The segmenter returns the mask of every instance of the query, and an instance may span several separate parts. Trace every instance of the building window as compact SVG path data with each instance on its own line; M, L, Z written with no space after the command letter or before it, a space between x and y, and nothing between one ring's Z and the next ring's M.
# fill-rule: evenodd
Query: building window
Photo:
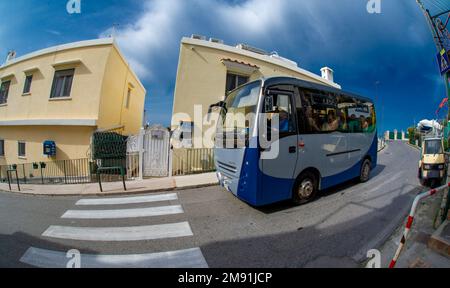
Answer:
M6 82L2 82L0 88L0 105L2 104L6 104L7 102L11 81L4 81Z
M18 142L18 156L24 158L22 157L26 157L26 143L24 142Z
M72 85L75 69L68 69L70 70L66 70L56 71L55 74L50 98L63 98L70 97Z
M31 91L31 87L33 76L34 75L27 75L25 79L24 89L23 90L23 94L29 94Z
M5 156L5 141L1 139L0 140L0 156Z
M248 82L249 82L249 77L235 74L229 73L227 74L226 85L226 93L228 93L233 90L242 85Z

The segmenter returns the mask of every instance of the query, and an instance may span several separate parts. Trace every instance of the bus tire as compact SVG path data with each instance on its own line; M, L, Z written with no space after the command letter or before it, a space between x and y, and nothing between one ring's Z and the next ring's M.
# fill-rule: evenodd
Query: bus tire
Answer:
M361 167L360 176L360 181L361 183L365 183L365 182L369 181L370 177L371 167L371 162L369 159L365 159Z
M300 205L305 204L311 201L316 197L318 190L318 181L317 176L313 173L308 171L301 174L297 180L294 189L293 193L292 200L296 205Z

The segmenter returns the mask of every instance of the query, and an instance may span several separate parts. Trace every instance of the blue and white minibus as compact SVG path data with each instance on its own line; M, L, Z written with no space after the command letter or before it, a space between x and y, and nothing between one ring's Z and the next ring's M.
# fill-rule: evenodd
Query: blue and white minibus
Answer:
M314 199L318 192L349 180L358 178L362 182L369 181L371 171L377 166L377 143L376 117L374 104L370 99L330 87L287 77L275 77L255 81L239 87L229 93L225 100L211 106L219 109L221 114L215 140L215 161L220 184L240 199L254 206L262 206L285 200L291 199L297 204L304 204ZM226 120L237 113L252 114L254 119L239 122ZM278 127L274 128L268 115L276 115ZM277 152L275 157L262 157L272 150ZM271 139L273 131L277 131L278 137ZM262 147L261 142L269 142L270 146Z

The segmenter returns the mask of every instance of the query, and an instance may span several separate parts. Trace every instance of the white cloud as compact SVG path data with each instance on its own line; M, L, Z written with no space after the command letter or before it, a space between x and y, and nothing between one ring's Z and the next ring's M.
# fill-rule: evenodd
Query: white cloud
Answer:
M143 5L144 12L137 21L117 30L115 36L121 48L128 57L129 61L141 78L151 78L153 74L147 65L152 56L157 57L158 53L164 53L165 47L167 47L167 42L175 37L177 31L175 24L180 15L182 5L184 1L176 0L158 0L154 1L146 1ZM111 34L111 30L104 32L101 36Z
M116 34L117 41L139 76L144 80L154 81L162 77L167 70L166 66L170 64L173 73L173 59L177 59L180 39L193 33L226 39L230 41L243 42L255 45L262 45L271 50L279 49L300 54L294 56L301 59L309 59L319 49L325 53L332 53L337 47L347 53L359 53L376 45L378 41L389 41L402 37L406 43L410 37L417 44L423 37L423 30L417 29L416 25L410 24L404 14L415 5L405 7L403 14L394 13L396 17L388 15L398 8L391 4L383 6L383 14L376 16L366 13L366 0L345 0L338 4L333 0L237 0L233 1L215 0L145 0L142 5L142 14L126 26L118 28ZM392 28L383 31L376 27L380 22ZM366 38L357 45L347 45L358 38ZM410 27L408 32L415 29L416 33L405 33L404 26ZM108 35L111 31L106 31L102 35ZM374 30L378 35L370 35Z
M272 29L283 27L285 20L284 14L285 12L289 1L275 0L267 1L269 0L250 0L239 5L230 5L222 3L216 10L219 21L230 28L235 28L232 30L236 33L259 35L266 33Z
M284 24L283 14L286 7L286 1L278 0L251 0L238 4L232 4L217 0L194 0L190 1L180 0L148 0L142 4L143 12L135 22L123 27L119 27L115 33L116 40L135 70L142 79L154 80L161 67L157 67L162 59L176 58L181 37L190 35L209 26L221 31L221 35L244 39L253 39L263 37L268 31L281 28ZM111 30L107 30L99 36L104 37L111 35Z

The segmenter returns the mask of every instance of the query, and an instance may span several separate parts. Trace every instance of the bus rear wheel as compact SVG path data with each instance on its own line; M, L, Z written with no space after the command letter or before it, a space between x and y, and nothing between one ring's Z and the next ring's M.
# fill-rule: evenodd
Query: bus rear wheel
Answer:
M296 205L300 205L305 204L313 200L317 194L318 188L318 181L316 175L310 172L304 172L298 179L294 188L292 200Z
M360 177L360 181L361 183L365 183L365 182L369 181L370 177L371 167L371 162L369 159L365 159L361 167Z

